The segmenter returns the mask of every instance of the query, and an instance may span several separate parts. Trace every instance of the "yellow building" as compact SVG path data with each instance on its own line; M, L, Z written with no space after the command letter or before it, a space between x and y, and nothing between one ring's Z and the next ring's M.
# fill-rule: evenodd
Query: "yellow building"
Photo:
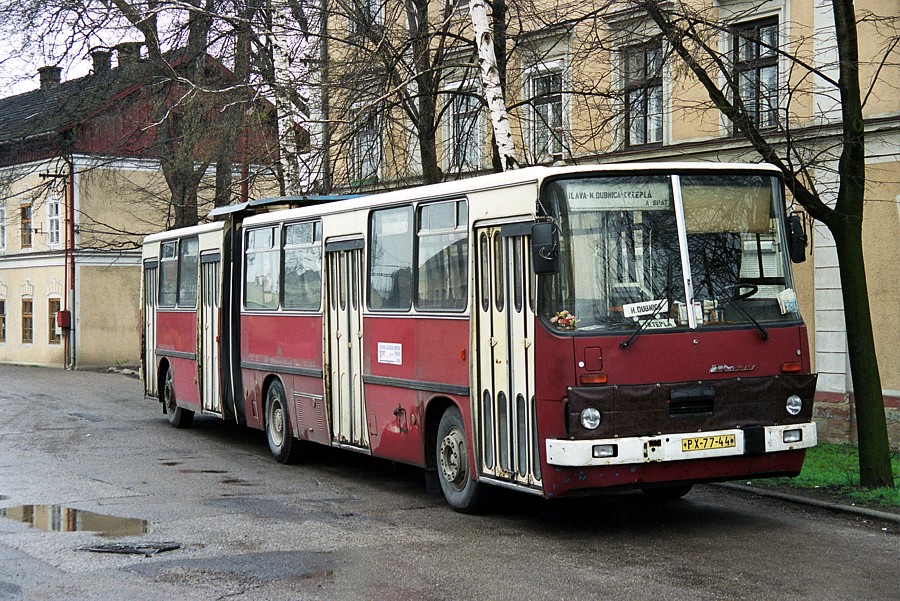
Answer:
M510 121L521 164L664 160L761 161L761 156L712 101L696 72L664 34L644 2L621 0L608 4L563 0L559 2L505 3L506 38L500 60ZM427 181L429 154L422 151L422 140L434 137L434 159L443 179L462 177L492 169L490 118L482 94L467 2L373 2L360 2L354 12L329 16L327 122L335 124L325 137L335 187L347 190L379 190ZM787 163L808 167L809 185L832 206L837 194L837 161L843 144L835 26L831 4L802 0L704 0L687 3L654 3L665 17L691 23L696 37L687 45L696 63L731 103L740 98L754 127ZM864 248L877 355L892 441L900 443L900 94L900 52L891 36L898 24L897 2L856 1L867 160ZM818 378L817 413L823 438L846 439L854 436L852 389L837 256L829 230L803 214L810 239L809 260L795 268L797 284ZM422 28L418 20L427 13L430 28ZM804 214L798 204L787 208Z
M97 367L139 364L140 355L140 244L145 235L175 226L170 190L154 145L152 90L144 90L139 49L130 43L119 49L119 66L111 69L109 52L95 52L93 74L63 83L59 67L42 67L40 89L0 100L0 361L50 366ZM237 165L234 181L240 183L241 194L271 195L273 178L246 157L272 161L277 150L271 128L263 127L234 143L243 150L244 171ZM212 205L216 176L214 163L201 153L187 165L201 177L196 200L201 219ZM216 137L205 144L215 150ZM177 116L180 108L171 106L170 113Z

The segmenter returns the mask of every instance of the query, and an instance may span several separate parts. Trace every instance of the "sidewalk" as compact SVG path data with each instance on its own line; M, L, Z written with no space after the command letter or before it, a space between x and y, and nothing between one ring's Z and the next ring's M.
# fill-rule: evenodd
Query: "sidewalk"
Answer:
M763 485L750 485L731 483L721 483L712 485L740 492L766 497L775 498L793 503L804 504L827 509L831 511L849 513L855 515L892 522L900 527L900 507L894 508L874 508L860 506L851 501L841 502L830 497L826 494L816 492L812 489L796 488L782 488Z

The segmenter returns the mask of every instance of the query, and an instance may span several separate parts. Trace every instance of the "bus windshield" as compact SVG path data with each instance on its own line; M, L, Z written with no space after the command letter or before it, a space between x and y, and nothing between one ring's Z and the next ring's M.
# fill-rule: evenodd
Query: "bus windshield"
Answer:
M541 206L558 225L560 268L557 274L542 276L539 313L556 329L576 331L722 327L730 324L757 325L799 320L783 236L783 205L779 180L767 174L721 174L596 176L553 180L543 187Z

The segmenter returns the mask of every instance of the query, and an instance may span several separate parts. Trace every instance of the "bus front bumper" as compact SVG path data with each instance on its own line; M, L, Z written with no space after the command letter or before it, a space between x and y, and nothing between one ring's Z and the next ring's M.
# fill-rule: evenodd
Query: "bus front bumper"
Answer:
M793 425L756 427L702 432L668 434L655 436L584 440L550 439L546 441L547 460L550 465L568 467L619 465L753 455L810 448L817 444L817 430L814 422Z

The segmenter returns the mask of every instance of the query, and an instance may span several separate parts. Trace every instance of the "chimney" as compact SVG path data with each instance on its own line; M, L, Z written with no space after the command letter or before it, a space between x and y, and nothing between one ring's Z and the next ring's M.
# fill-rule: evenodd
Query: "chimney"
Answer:
M140 42L128 42L119 44L116 46L118 67L122 67L137 62L141 57L141 48L144 44Z
M45 90L54 88L60 85L61 81L61 68L56 66L45 66L38 69L40 84L40 89Z
M90 53L93 60L93 71L94 75L101 75L109 72L111 65L111 53L107 50L95 50Z

